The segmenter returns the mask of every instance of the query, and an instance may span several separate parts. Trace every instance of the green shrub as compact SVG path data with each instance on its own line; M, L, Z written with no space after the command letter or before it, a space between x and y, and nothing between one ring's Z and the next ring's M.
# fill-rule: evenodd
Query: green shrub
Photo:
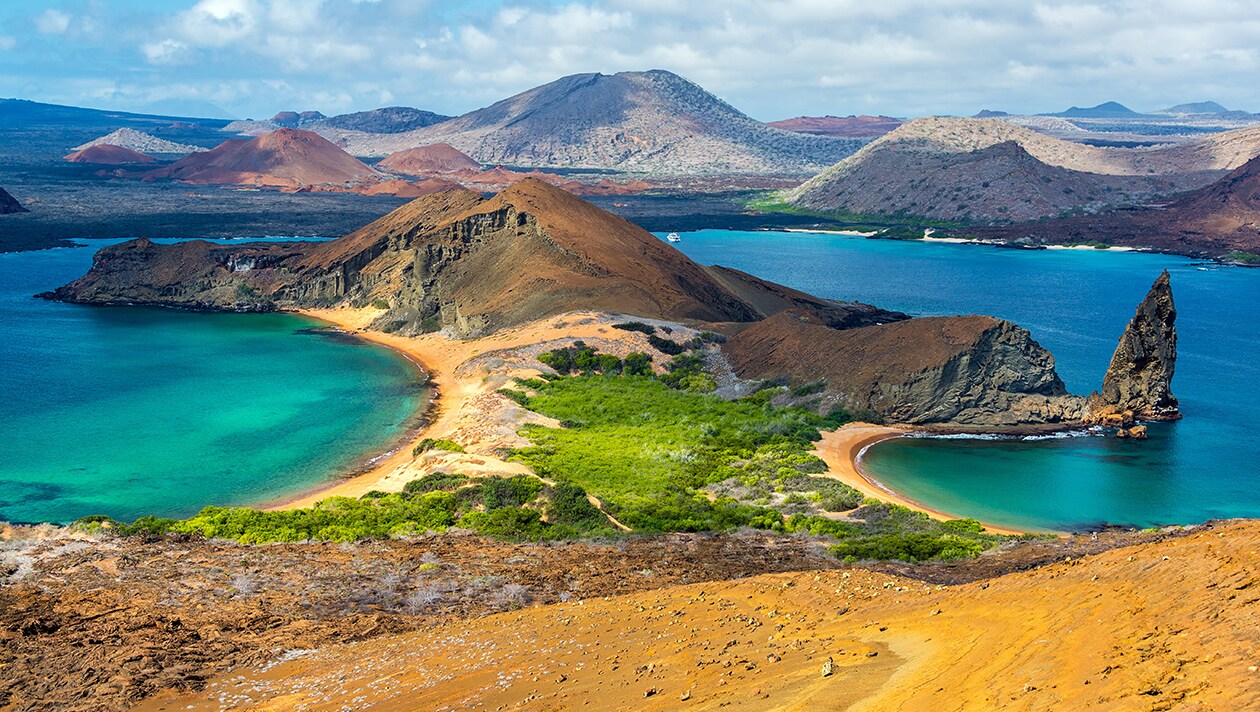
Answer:
M656 328L642 322L636 321L629 321L624 323L614 324L613 327L620 330L639 332L648 335L654 334Z
M381 298L375 298L371 303L371 307L382 310L387 310L390 308L390 304L387 299Z
M650 345L657 350L668 355L675 355L683 353L687 348L675 341L651 334L647 337Z
M441 439L425 438L418 443L413 449L413 457L418 456L423 453L432 450L439 450L460 453L465 453L464 448L459 444L447 439Z
M470 478L463 474L436 472L406 483L403 492L409 495L415 495L438 491L454 491L470 482Z

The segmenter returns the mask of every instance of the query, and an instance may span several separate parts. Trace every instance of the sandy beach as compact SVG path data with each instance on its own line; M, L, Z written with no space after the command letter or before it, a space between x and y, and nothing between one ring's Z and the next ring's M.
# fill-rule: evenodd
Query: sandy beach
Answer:
M960 517L927 507L901 495L870 478L861 471L859 460L866 449L875 444L905 435L909 429L856 422L847 424L837 430L824 433L814 453L828 464L830 470L825 476L834 478L856 489L867 497L907 507L941 521L949 521ZM981 522L989 533L1015 535L1025 532Z
M336 496L357 497L374 490L389 492L400 491L407 482L438 470L457 471L471 475L512 475L532 473L524 464L505 461L494 453L499 450L527 444L515 433L526 422L558 426L543 416L514 408L507 399L495 392L515 377L536 376L537 369L503 367L494 369L469 367L470 362L488 354L565 338L585 339L589 342L634 341L643 335L612 329L610 315L583 312L567 314L503 330L485 338L470 340L448 339L438 334L407 337L366 329L380 311L366 308L362 309L314 309L301 311L303 315L323 321L355 336L398 351L426 371L435 391L429 426L416 433L411 440L361 474L344 480L330 482L299 496L271 504L268 509L278 510L308 507L325 498ZM418 457L412 454L415 446L425 438L452 439L466 449L465 453L431 451ZM504 411L515 411L517 420L510 419Z

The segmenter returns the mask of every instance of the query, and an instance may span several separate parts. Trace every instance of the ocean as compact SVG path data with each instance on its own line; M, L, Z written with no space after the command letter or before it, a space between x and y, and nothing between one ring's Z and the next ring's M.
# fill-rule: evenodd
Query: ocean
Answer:
M319 322L288 314L211 314L142 307L92 307L35 300L32 295L61 285L85 273L96 250L115 241L90 241L90 247L0 254L0 479L0 522L66 522L95 513L127 521L144 515L187 517L206 505L258 504L297 494L362 465L369 453L383 453L406 437L427 397L416 370L405 358L383 347L321 331Z
M869 475L912 499L936 509L1005 526L1038 530L1083 530L1108 525L1142 527L1199 523L1213 518L1260 517L1260 453L1251 406L1260 403L1260 270L1218 266L1178 256L1105 250L1018 250L969 245L883 240L818 233L707 231L685 233L675 246L700 263L726 265L824 297L861 301L915 315L991 314L1020 324L1056 356L1059 373L1072 391L1083 395L1099 388L1111 356L1130 317L1161 270L1169 269L1178 312L1179 356L1172 390L1180 400L1184 419L1172 424L1151 424L1149 441L1130 441L1094 436L1058 437L1016 441L969 438L903 438L870 447L860 464Z

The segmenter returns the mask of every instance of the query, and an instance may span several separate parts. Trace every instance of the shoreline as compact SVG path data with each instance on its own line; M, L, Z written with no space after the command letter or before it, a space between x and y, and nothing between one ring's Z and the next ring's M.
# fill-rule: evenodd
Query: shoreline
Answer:
M906 436L911 430L907 427L895 427L856 422L847 424L836 430L823 433L813 453L827 463L829 471L823 475L839 481L856 489L867 497L902 506L940 521L956 520L962 517L929 507L894 491L864 472L860 465L860 460L868 449L879 443ZM1036 533L1004 527L980 521L987 533L1017 536L1029 533Z
M366 458L361 466L323 482L304 488L290 496L270 500L254 505L265 511L278 511L308 507L326 498L338 496L358 497L370 491L374 485L413 460L412 451L428 434L442 415L441 400L443 393L437 382L438 371L427 363L418 349L409 349L394 341L401 337L386 338L386 334L367 331L349 319L335 319L331 310L298 310L292 313L317 321L335 329L350 337L386 348L401 356L425 377L429 394L425 403L412 417L419 423L410 429L386 451Z

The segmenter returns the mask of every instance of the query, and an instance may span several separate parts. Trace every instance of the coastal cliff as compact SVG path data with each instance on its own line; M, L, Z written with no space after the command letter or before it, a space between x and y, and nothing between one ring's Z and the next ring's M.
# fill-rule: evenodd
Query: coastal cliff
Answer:
M1181 417L1178 401L1171 391L1171 383L1175 370L1177 337L1175 325L1176 310L1172 294L1169 273L1165 270L1156 280L1129 323L1110 362L1101 391L1091 397L1091 418L1100 422L1115 421L1125 423L1135 420L1175 420Z
M1053 356L1032 339L1028 331L1008 321L985 316L917 318L877 327L837 330L799 313L784 312L742 331L727 343L724 350L735 372L745 378L771 378L788 374L798 383L823 382L825 400L855 413L875 415L891 422L920 425L933 424L996 427L1080 422L1084 415L1084 399L1069 394L1056 371Z

